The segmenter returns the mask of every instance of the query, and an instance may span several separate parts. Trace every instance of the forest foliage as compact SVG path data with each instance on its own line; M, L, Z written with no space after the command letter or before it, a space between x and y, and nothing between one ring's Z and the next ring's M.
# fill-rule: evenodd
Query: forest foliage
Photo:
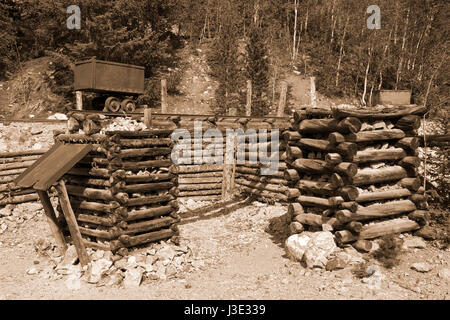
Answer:
M92 56L102 59L145 66L146 77L156 80L165 69L178 65L174 53L180 46L180 37L192 43L207 41L213 42L210 60L213 75L220 83L217 93L217 104L225 109L237 104L242 105L246 79L256 80L255 101L268 104L270 82L274 82L283 68L294 69L306 76L316 76L318 90L327 95L357 97L362 104L367 104L373 92L380 89L412 89L415 104L425 104L435 111L448 104L449 90L449 32L448 23L449 3L444 0L378 0L376 4L381 8L381 29L368 29L366 22L370 14L365 11L374 1L362 0L126 0L107 1L85 0L70 1L60 0L5 0L0 3L0 35L3 40L0 44L0 74L7 77L24 61L45 55L58 55L61 63ZM81 8L81 30L70 30L66 27L67 7L75 3ZM246 54L240 59L242 44L247 45ZM171 33L175 25L180 32Z

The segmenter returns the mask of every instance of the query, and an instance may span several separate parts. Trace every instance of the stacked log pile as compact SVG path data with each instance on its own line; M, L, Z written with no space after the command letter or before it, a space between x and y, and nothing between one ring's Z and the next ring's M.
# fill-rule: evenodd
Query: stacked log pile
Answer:
M173 145L171 137L172 129L152 129L137 131L106 131L89 135L76 133L60 134L55 137L56 141L66 143L88 143L94 145L94 149L64 176L69 197L80 228L81 233L87 246L111 250L118 250L168 238L177 239L178 232L177 223L179 219L177 214L178 206L176 199L179 193L178 186L178 168L172 162L170 155ZM92 126L102 128L101 123L94 118Z
M14 180L31 165L43 154L48 150L38 149L40 150L34 150L14 152L0 153L0 207L9 204L14 204L33 201L37 200L39 197L32 188L25 189L19 187L14 184Z
M304 230L333 230L337 240L341 243L373 238L391 233L415 230L427 222L426 200L417 175L419 160L417 156L418 139L417 130L420 124L420 116L425 110L421 106L385 110L378 112L340 109L336 109L320 118L316 114L313 119L308 119L304 113L296 113L294 125L301 137L294 141L290 141L288 148L298 147L301 151L301 156L296 159L289 159L286 177L294 181L301 194L289 207L290 229L292 233L298 233Z
M241 121L243 135L237 136L237 145L236 152L237 158L235 180L235 185L240 192L251 196L259 200L266 202L274 202L272 201L286 202L298 196L298 191L285 177L284 172L287 168L286 163L287 153L286 144L283 139L285 131L289 133L292 125L290 119L265 118L264 121L256 120ZM273 161L279 162L274 171L270 170Z

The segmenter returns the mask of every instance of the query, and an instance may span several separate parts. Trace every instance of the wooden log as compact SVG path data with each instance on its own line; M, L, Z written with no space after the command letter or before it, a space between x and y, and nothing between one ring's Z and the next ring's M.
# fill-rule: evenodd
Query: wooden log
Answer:
M79 176L65 175L65 177L64 177L67 183L80 185L87 186L107 187L111 187L111 183L110 181L105 179L100 179L88 178L81 176L80 178Z
M120 151L119 156L121 158L130 158L137 157L150 156L154 156L167 155L171 153L172 149L170 148L140 148L138 149L125 149Z
M407 172L403 167L399 166L391 166L383 168L375 169L369 168L359 169L357 174L351 178L352 184L356 186L367 185L383 182L394 181L402 179L407 176Z
M8 197L4 199L0 200L0 206L4 206L10 204L15 204L29 202L35 201L40 197L35 193L31 194L29 194L16 196Z
M22 173L27 169L25 168L21 169L16 169L10 170L0 171L0 176L4 176L17 175Z
M358 168L356 165L356 164L349 162L342 162L338 164L332 169L337 173L348 177L355 177L358 172Z
M8 170L13 169L27 168L32 165L35 161L22 161L24 162L19 162L3 164L0 164L0 171Z
M285 192L285 194L288 198L293 199L291 198L296 198L300 196L300 192L299 189L295 188L288 188Z
M110 244L104 244L96 242L88 241L90 240L83 239L83 242L85 246L91 248L99 250L107 251L111 251L115 249L111 247Z
M387 108L381 111L360 110L344 109L332 108L333 117L340 119L347 117L355 117L359 119L364 119L377 120L384 119L399 118L408 115L412 114L416 115L420 115L426 112L426 108L423 106L401 106L403 107Z
M299 127L299 132L303 134L304 133L326 133L330 132L337 131L337 129L338 121L334 119L308 119L300 122Z
M125 131L127 130L122 131L118 130L119 131L109 131L105 132L106 135L111 136L117 136L121 138L154 138L158 137L158 138L171 136L170 135L174 132L173 131L172 129L145 129L147 130L135 131Z
M369 220L379 218L387 217L404 213L416 210L416 206L412 201L408 200L398 200L380 204L375 204L365 207L359 206L356 212L351 214L350 221L349 217L341 213L340 211L336 212L336 218L342 222L355 221Z
M237 173L246 174L259 175L260 173L260 169L258 168L251 168L239 166L236 167L236 171Z
M337 145L335 149L335 152L337 152L344 156L345 159L348 160L352 161L355 156L356 156L357 152L357 146L355 143L347 142L342 142Z
M274 199L279 201L283 201L287 202L289 200L287 196L281 193L272 192L265 190L260 190L241 185L240 188L243 192L248 194L251 195Z
M162 229L164 230L155 231L135 236L122 235L119 239L121 244L126 247L132 247L140 245L165 239L172 237L175 233L173 230L169 229Z
M325 218L321 215L306 213L294 216L294 221L301 223L303 225L308 225L317 227L321 227L328 219L329 218Z
M360 233L362 231L363 225L362 223L354 221L352 221L350 222L343 227L353 233Z
M101 127L94 121L91 119L85 119L87 120L83 121L83 127L82 129L85 134L90 135L98 133L101 131Z
M353 233L348 230L341 230L334 233L337 242L342 245L343 244L355 241L359 238L357 237L359 236L353 235Z
M67 173L71 175L78 176L92 176L97 177L108 178L110 177L110 173L107 169L101 168L71 168Z
M341 133L347 134L348 133L356 133L360 131L361 127L361 122L358 118L352 117L347 117L343 119L337 124L337 131Z
M123 162L120 164L115 165L117 164L110 163L109 166L113 169L135 170L147 169L148 168L155 168L168 167L172 165L172 161L170 160L146 160L148 161L130 162Z
M295 145L297 145L303 148L322 151L329 152L333 151L335 148L328 140L314 139L306 138L302 138L295 142Z
M418 157L412 156L406 156L401 160L397 163L402 167L410 169L411 168L415 168L419 167L420 163L420 159Z
M297 131L284 131L281 135L282 139L287 143L290 141L295 141L300 139L301 138L301 134Z
M298 215L304 214L304 210L303 206L299 203L290 203L288 206L288 215L293 218L294 217Z
M104 213L111 213L116 209L121 205L117 202L113 201L107 204L106 203L102 203L87 201L83 200L83 201L72 199L71 202L72 207L76 212L78 209L82 210L99 212Z
M78 225L70 203L66 187L64 181L60 180L56 188L59 196L59 202L61 206L64 217L69 229L73 243L74 243L81 266L86 266L90 261L89 257L86 251L86 249L81 236L79 227Z
M301 190L306 192L310 192L319 195L324 196L328 196L332 195L335 191L336 189L331 183L308 180L306 180L302 179L297 182L296 187Z
M288 169L284 171L284 178L289 181L296 181L300 179L299 175L297 171L298 170L292 169Z
M303 157L303 153L299 147L293 146L289 146L286 148L286 152L287 158L292 159L302 158Z
M221 171L212 171L210 172L205 172L189 174L178 174L178 179L184 179L199 178L218 177L222 177L223 172Z
M212 195L218 195L222 194L222 189L211 189L207 190L202 190L188 191L184 191L180 192L178 196L181 197L197 196Z
M179 185L179 190L182 191L190 191L201 190L218 189L222 187L222 184L220 183L202 183L204 184L199 184Z
M223 169L223 165L221 164L209 164L205 165L192 165L180 166L179 171L179 173L194 173L203 172L218 171L222 171Z
M359 192L357 188L353 186L345 186L337 190L337 194L342 197L345 201L352 201L356 200L359 195Z
M12 182L16 181L14 180L19 176L17 175L13 175L9 176L4 176L0 177L0 183L2 184Z
M33 162L41 157L41 155L33 155L29 156L18 157L4 158L0 158L0 164L13 163L18 163L30 161L34 161Z
M152 183L137 184L129 185L125 185L122 189L122 191L132 193L130 192L135 192L139 193L142 192L157 191L164 190L168 190L174 186L174 183L170 182L154 182Z
M102 134L94 134L89 136L85 134L59 134L55 139L56 141L65 142L86 143L101 143L107 140L107 136Z
M169 138L148 138L146 139L120 139L118 143L119 146L123 148L145 148L150 147L165 146L169 146L169 147L173 145L173 141Z
M404 131L397 129L388 129L384 130L362 131L355 134L349 134L345 136L346 141L355 142L366 142L381 141L386 140L401 139L405 137Z
M289 223L289 230L291 235L296 234L298 234L304 231L304 226L300 223L296 221Z
M343 186L345 185L344 181L340 175L336 173L332 173L330 177L330 182L334 188L338 188Z
M414 130L419 128L421 124L421 119L419 116L415 115L406 115L401 118L395 123L395 127L402 130L407 131Z
M356 199L356 201L360 203L373 201L386 200L398 198L406 197L411 195L411 192L407 189L403 188L401 189L397 189L386 191L373 192L360 194Z
M194 177L195 178L178 178L178 183L180 186L184 184L190 185L193 184L215 183L217 183L222 181L221 177L203 177L198 178Z
M139 198L129 198L126 204L127 207L134 206L139 206L153 204L157 204L155 203L161 204L175 199L172 195L168 194L163 194L165 195L149 196L143 196Z
M51 203L50 199L46 191L36 190L44 210L44 212L51 230L55 238L56 244L59 248L61 255L66 251L67 245L65 241L61 226L58 221L53 207Z
M108 218L93 215L89 214L85 214L79 213L77 216L77 220L81 222L89 223L103 226L112 227L116 224L117 220L115 217L106 217Z
M284 179L274 178L269 177L271 176L261 176L242 174L241 174L236 175L240 178L247 179L245 180L256 182L268 184L273 184L277 185L286 186L290 183Z
M418 223L421 226L427 225L429 223L430 217L428 211L422 210L416 210L412 212L408 215L408 217L409 219L414 221Z
M329 197L328 200L330 207L337 207L342 203L346 201L340 196L335 196L333 197Z
M309 159L296 159L295 161L291 163L291 166L297 170L301 172L306 172L319 174L324 173L328 171L328 168L326 162L321 160Z
M419 145L419 141L418 137L405 137L396 142L395 146L399 148L402 148L408 150L415 150L417 149Z
M133 210L129 212L127 217L124 221L131 221L145 219L159 217L165 215L167 215L174 211L174 207L173 209L171 205L167 205L163 206L155 207L145 209L137 210Z
M201 196L189 196L188 199L191 199L197 201L213 201L222 199L220 194L217 195L213 195ZM184 197L180 197L178 198L182 198Z
M125 180L125 182L129 184L132 183L149 183L154 182L165 181L173 179L174 175L170 173L152 173L148 175L126 175Z
M358 239L371 239L382 236L398 233L416 230L420 228L419 224L417 222L407 219L394 219L390 220L376 223L373 224L365 225L362 229L359 235Z
M339 206L340 209L344 210L348 210L352 212L356 212L358 207L358 206L357 202L353 201L350 201L342 203Z
M120 193L114 194L109 190L101 189L87 188L89 187L71 185L67 185L67 192L72 195L79 197L90 199L96 199L108 201L118 201L125 204L129 197L124 193Z
M111 230L108 231L104 230L91 229L89 228L80 226L79 228L80 234L91 237L94 237L98 239L106 240L110 240L115 239L117 235Z
M126 229L121 233L127 235L151 231L158 229L167 227L171 225L175 222L175 219L174 219L170 217L160 217L162 218L158 218L146 221L129 224L128 225Z
M340 143L345 142L345 138L341 133L335 132L333 132L329 134L328 139L329 143L333 145L339 144Z
M47 149L37 149L35 150L20 151L14 152L1 152L0 154L0 158L5 158L20 157L32 155L41 155L47 152L49 150Z
M329 153L325 155L325 160L328 166L331 167L332 167L342 162L342 158L340 154L338 153Z
M265 190L275 192L283 193L289 190L289 188L288 187L271 184L264 183L252 182L247 181L244 179L236 179L236 183L240 185L246 186L252 188L261 190Z
M327 198L323 198L307 196L299 196L297 199L298 202L304 206L306 206L311 207L309 206L316 207L328 208L332 207L328 199Z
M356 158L358 163L376 162L383 161L388 161L401 159L405 157L406 155L405 151L401 148L396 148L394 149L388 149L370 150L358 151L356 154Z
M398 183L398 185L404 188L406 188L415 192L420 188L420 180L417 178L402 178Z

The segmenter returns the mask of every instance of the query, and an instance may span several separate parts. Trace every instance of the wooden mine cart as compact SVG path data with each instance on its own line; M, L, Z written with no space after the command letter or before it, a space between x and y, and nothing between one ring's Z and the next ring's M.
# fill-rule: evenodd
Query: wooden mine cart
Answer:
M136 108L136 97L144 93L144 67L120 63L92 59L75 62L74 79L74 87L75 91L96 93L97 97L90 102L93 108L104 105L104 111L119 112L117 111L133 112Z

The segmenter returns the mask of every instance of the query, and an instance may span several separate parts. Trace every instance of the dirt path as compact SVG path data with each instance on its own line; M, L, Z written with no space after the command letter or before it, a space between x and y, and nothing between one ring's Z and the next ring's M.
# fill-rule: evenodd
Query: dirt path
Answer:
M333 272L304 269L299 263L291 261L286 257L284 249L272 239L265 230L270 220L284 214L285 206L268 206L257 203L222 216L190 222L181 226L182 243L189 244L199 262L205 264L198 271L178 274L177 278L169 280L145 280L139 288L134 289L119 287L99 287L82 281L80 290L72 291L66 287L64 276L54 280L46 279L43 272L36 275L27 275L27 271L31 266L41 270L51 267L48 259L39 257L34 249L34 244L39 238L52 239L51 235L43 216L39 215L0 235L0 299L449 299L450 289L448 284L437 276L437 272L444 267L448 267L450 262L449 251L443 251L428 247L427 249L415 249L404 254L401 265L390 271L382 270L386 277L379 291L374 291L352 275L350 268ZM417 261L425 261L434 263L434 269L428 273L419 273L410 269L410 264Z

